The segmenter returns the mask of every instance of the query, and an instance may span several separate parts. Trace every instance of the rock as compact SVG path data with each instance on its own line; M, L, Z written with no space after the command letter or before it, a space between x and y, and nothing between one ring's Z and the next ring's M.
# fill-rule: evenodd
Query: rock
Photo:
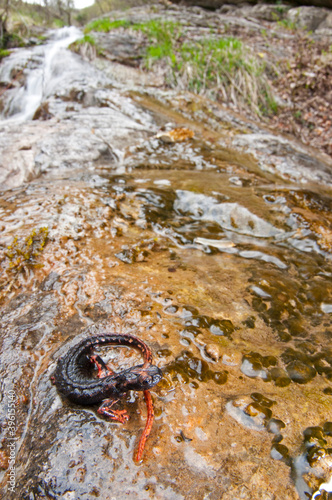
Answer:
M221 355L221 352L219 346L216 344L207 344L205 347L205 351L208 356L215 361L218 361Z
M299 360L296 360L287 365L287 372L292 381L300 384L304 384L308 382L314 378L316 374L316 370L311 366L307 365Z
M316 35L327 36L332 36L332 12L330 12L326 17L323 22L321 22L319 26L315 32Z
M49 111L49 103L46 101L45 101L38 107L32 119L35 120L47 120L51 118L52 118L52 114Z
M236 16L240 18L244 17L248 19L253 19L254 18L270 22L274 22L278 20L282 19L286 16L287 12L290 8L290 5L280 4L276 5L266 4L258 4L253 6L245 4L238 7L233 5L224 5L218 9L218 13L223 14Z
M298 28L305 29L309 31L313 31L317 30L320 26L326 19L330 13L327 9L319 9L315 7L303 6L289 9L285 18L289 19Z
M240 149L253 154L264 167L276 172L286 179L295 179L302 182L317 181L323 180L328 183L332 182L331 161L326 164L318 160L313 160L301 144L294 140L266 133L248 133L246 134L239 134L233 138L233 146ZM271 161L273 156L273 166ZM284 161L287 157L287 162Z
M140 32L138 31L133 34L126 32L121 33L118 29L117 31L106 33L94 32L93 35L99 48L106 52L106 57L112 60L131 66L138 66L145 52L145 43L144 38Z
M289 385L291 381L287 374L285 370L279 367L273 367L270 371L271 378L272 378L277 386L282 387Z
M190 6L197 6L202 7L208 9L216 9L224 5L230 3L226 0L172 0L174 4L179 4L179 3ZM294 4L295 3L302 5L312 5L318 7L325 7L332 8L332 0L294 0ZM233 4L241 4L244 2L241 0L231 0ZM247 3L252 4L256 4L258 0L247 0L246 4Z

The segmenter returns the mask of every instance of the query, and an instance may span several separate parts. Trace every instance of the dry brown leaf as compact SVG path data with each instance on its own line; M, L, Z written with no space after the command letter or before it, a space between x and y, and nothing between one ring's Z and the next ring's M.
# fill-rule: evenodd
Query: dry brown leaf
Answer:
M194 137L194 132L191 130L187 128L176 128L166 132L159 132L155 137L160 139L164 142L181 142L190 139Z

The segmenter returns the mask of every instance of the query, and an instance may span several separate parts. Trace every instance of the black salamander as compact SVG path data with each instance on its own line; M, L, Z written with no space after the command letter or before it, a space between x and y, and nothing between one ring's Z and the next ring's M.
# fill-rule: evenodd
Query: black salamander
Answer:
M136 337L128 334L119 334L113 333L99 335L85 339L74 346L62 357L58 361L52 380L59 392L76 404L85 405L90 405L102 402L97 412L122 423L129 418L125 410L112 410L111 407L129 390L142 391L147 391L158 383L162 377L162 372L158 367L152 364L152 353L148 346L142 341ZM94 346L107 344L114 345L124 345L137 348L142 352L144 363L115 373L110 370L99 356L92 354ZM94 365L98 368L98 378L92 377L92 369Z

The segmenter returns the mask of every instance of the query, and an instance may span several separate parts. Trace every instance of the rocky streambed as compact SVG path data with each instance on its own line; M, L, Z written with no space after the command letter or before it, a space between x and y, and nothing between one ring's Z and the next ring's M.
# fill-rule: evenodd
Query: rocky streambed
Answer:
M4 498L123 499L286 499L327 498L331 493L332 432L331 267L331 163L327 157L291 139L281 136L201 96L166 89L138 69L103 60L87 62L58 43L62 36L68 41L79 33L59 32L47 46L17 50L2 67L1 80L7 88L3 98L7 114L1 122L1 376L1 489ZM106 331L136 334L152 348L155 363L163 370L164 378L152 391L156 418L140 465L132 460L147 417L142 393L129 393L120 404L132 417L124 424L113 423L97 414L97 407L79 407L60 397L50 379L58 358L79 340ZM100 354L117 369L139 363L139 354L127 347L101 350ZM26 106L21 106L37 71L42 91L37 114L25 116ZM10 487L15 470L14 492Z

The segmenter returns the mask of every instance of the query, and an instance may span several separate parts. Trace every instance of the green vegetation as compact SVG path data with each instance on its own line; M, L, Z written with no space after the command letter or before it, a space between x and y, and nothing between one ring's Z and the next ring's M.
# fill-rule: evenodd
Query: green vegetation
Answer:
M103 54L102 50L98 47L95 40L93 36L89 35L85 35L82 38L72 43L69 47L69 49L76 53L80 54L84 59L93 60L97 55L97 54L102 56Z
M0 49L0 61L4 58L10 55L10 51L5 49Z
M85 36L78 40L73 43L70 47L74 46L75 45L83 45L86 43L90 44L91 46L95 46L96 44L94 37L90 35L85 35Z
M299 28L298 23L300 12L300 10L298 9L294 19L293 20L288 18L281 19L281 17L280 16L276 16L276 21L278 26L285 29L292 31L301 30L307 30L306 26Z
M85 35L92 31L103 32L108 32L114 29L122 27L127 28L131 25L130 24L129 21L123 20L118 20L112 21L108 18L101 18L103 19L98 19L91 22L85 27L84 31Z
M142 31L147 37L150 44L147 48L146 61L148 67L153 64L154 60L159 60L164 58L168 58L172 66L176 63L176 54L181 48L182 24L169 21L152 20L142 24L137 24L132 26L133 29Z
M289 19L283 19L277 21L278 26L289 30L294 31L297 29L297 25L296 22L292 21Z
M2 262L2 267L3 271L0 276L0 301L12 290L20 276L25 274L28 275L28 270L32 268L40 267L38 260L39 255L41 254L47 242L48 236L48 227L42 227L32 231L29 236L22 240L18 240L17 236L7 248L4 253L4 258Z
M15 237L11 245L8 246L5 255L10 260L9 269L17 271L21 271L24 267L29 266L34 267L38 266L37 259L46 244L48 236L48 227L42 227L37 230L33 230L29 236L22 241L18 241L18 237Z
M65 22L61 19L55 19L54 22L55 27L57 28L61 28L65 26Z
M146 69L150 69L156 65L163 69L166 83L172 87L188 89L196 93L204 93L210 97L221 101L230 102L241 107L249 107L258 115L276 113L276 104L273 98L265 73L265 61L255 57L237 38L231 37L222 38L211 33L209 37L187 42L185 29L181 24L169 21L151 20L145 23L131 24L125 20L112 21L104 18L88 24L84 32L101 31L106 32L120 28L127 28L143 32L149 41L143 63Z

